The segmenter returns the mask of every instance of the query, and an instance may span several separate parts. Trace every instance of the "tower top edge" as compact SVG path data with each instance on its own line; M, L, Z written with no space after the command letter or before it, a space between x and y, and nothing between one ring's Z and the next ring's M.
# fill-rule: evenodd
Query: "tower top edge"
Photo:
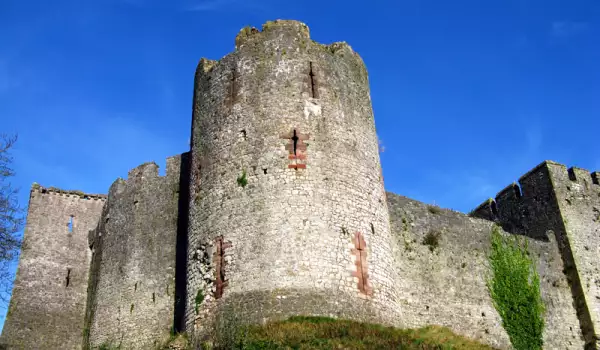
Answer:
M246 26L240 30L235 39L235 47L238 48L248 41L248 40L258 38L268 33L278 32L287 33L294 35L298 35L310 40L310 31L308 26L303 22L295 20L286 20L279 19L272 21L268 21L263 24L261 30L251 26Z
M31 187L30 192L33 193L35 192L43 194L54 194L59 195L74 196L78 197L82 199L91 199L102 200L102 201L106 200L107 196L103 194L95 194L85 193L81 191L77 190L68 190L62 189L55 187L44 187L39 184L34 182Z

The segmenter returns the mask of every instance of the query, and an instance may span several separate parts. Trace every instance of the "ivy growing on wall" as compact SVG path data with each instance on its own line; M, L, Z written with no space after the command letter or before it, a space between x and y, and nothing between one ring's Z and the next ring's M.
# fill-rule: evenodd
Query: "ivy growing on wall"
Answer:
M494 226L492 230L490 265L492 274L488 281L488 287L495 307L502 319L502 324L508 335L515 349L541 350L543 343L542 337L544 325L543 313L544 307L540 292L540 280L533 261L529 255L527 241L513 236L503 236L498 227Z
M197 292L195 299L195 313L198 314L199 312L199 308L202 303L204 300L204 295L202 291L202 290L199 289Z

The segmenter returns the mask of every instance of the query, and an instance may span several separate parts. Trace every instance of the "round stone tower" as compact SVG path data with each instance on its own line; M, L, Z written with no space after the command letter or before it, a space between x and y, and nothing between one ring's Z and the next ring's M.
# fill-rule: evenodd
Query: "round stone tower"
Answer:
M396 315L395 277L389 221L366 69L360 57L345 43L323 45L310 40L308 27L301 22L280 20L264 24L262 31L246 27L236 36L236 50L218 61L201 60L195 78L192 132L192 174L190 198L186 324L189 332L199 332L232 323L261 322L297 315L320 315L391 324Z

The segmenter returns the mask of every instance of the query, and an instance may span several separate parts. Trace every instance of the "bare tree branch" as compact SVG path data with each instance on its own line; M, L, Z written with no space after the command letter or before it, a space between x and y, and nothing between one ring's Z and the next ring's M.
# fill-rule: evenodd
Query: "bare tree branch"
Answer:
M17 140L17 135L11 136L0 134L0 300L6 301L12 289L12 276L9 270L10 263L16 259L19 253L21 245L21 241L17 234L24 225L23 209L19 206L17 197L18 193L18 189L14 188L10 182L10 178L16 175L12 168L13 158L10 152Z

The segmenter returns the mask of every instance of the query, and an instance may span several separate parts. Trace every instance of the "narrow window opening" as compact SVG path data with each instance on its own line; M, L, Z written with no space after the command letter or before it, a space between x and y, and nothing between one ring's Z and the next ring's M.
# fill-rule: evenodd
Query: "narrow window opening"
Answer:
M246 140L247 139L247 135L246 130L241 130L240 133L240 137L242 140Z
M67 225L68 227L68 232L73 232L73 216L70 216L69 219L69 221Z
M495 201L492 201L491 204L491 210L494 218L496 218L498 215L498 210L497 205Z
M294 155L297 155L297 148L299 137L297 135L296 129L293 130L293 135L292 139L293 143L293 151Z
M515 183L513 186L513 189L517 198L521 198L522 196L522 194L521 189L519 184Z
M375 229L373 223L370 223L371 231L374 236L375 234Z
M571 181L577 181L577 179L573 168L569 168L568 171L568 176Z
M65 285L67 287L69 287L70 281L70 276L71 268L67 268L66 282Z
M154 291L152 294L152 300L154 304L156 300L156 299Z
M137 287L138 283L136 282L134 286L134 291L137 291Z
M267 172L267 168L263 168L263 172L266 176Z
M315 76L313 66L313 62L310 62L310 69L309 74L310 78L311 90L311 97L314 98L318 98L317 93L315 78Z
M237 94L237 82L238 74L236 69L233 69L232 72L230 88L230 96L232 100L232 102L235 101L235 98Z

